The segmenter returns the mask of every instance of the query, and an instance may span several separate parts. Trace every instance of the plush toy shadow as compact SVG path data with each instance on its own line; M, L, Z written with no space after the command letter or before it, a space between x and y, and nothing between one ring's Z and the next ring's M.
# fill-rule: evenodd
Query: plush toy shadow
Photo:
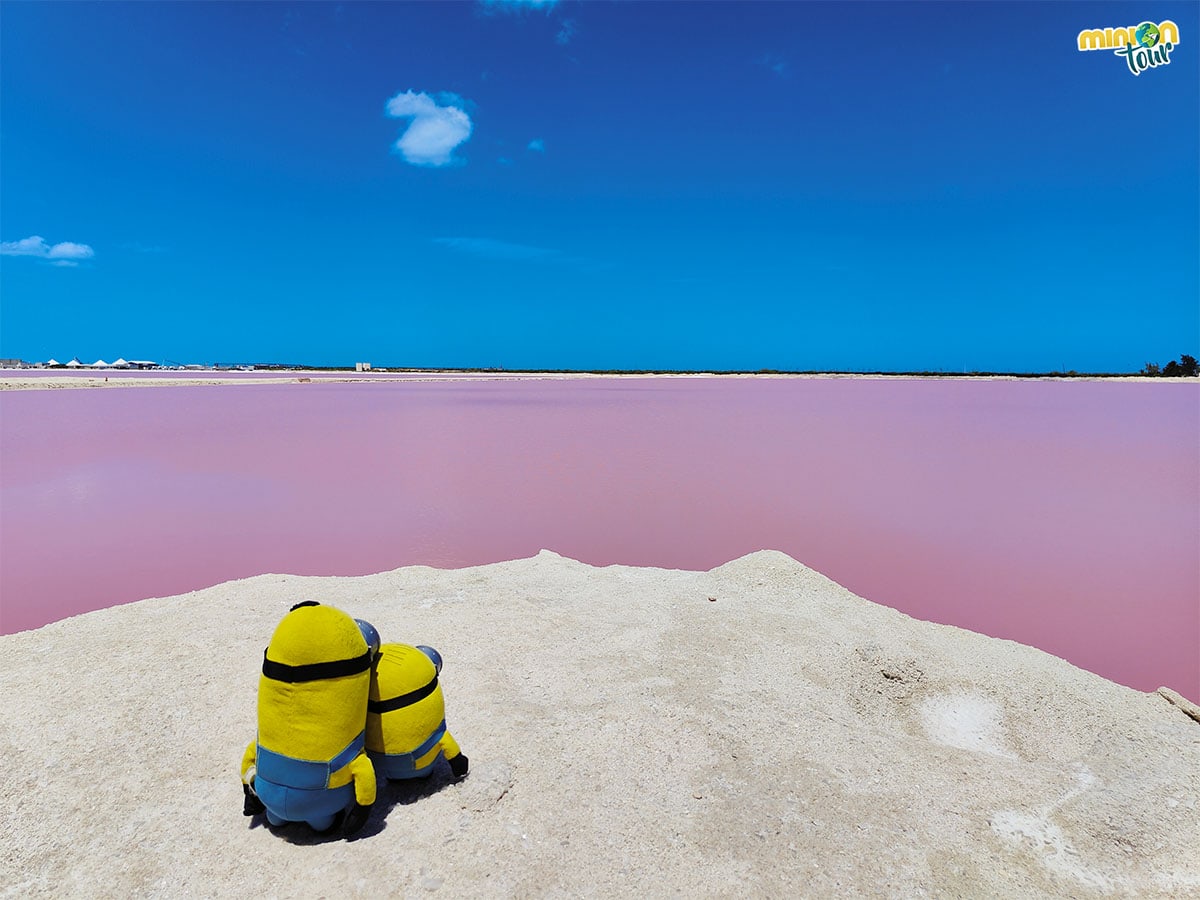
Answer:
M462 777L455 775L444 758L439 760L425 777L384 782L380 782L376 804L364 827L351 840L358 840L379 834L387 828L387 817L396 806L411 806L440 792L447 787L462 781Z
M249 824L250 830L265 826L274 834L295 845L308 846L343 841L357 841L380 834L387 828L387 817L396 806L412 806L423 799L437 794L447 787L461 782L463 778L455 774L444 758L439 758L426 776L385 782L381 781L377 789L376 800L364 825L348 838L343 832L340 820L325 832L315 832L304 823L291 822L276 826L271 824L263 813L254 813Z

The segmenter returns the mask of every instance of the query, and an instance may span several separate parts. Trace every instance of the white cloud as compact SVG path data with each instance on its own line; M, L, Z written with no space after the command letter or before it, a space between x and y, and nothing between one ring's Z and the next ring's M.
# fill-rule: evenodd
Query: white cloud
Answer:
M411 118L412 122L396 142L395 147L409 163L424 166L445 166L454 163L453 150L470 138L473 128L470 118L462 107L466 104L458 95L442 93L437 100L425 93L416 93L409 90L390 99L386 105L387 116L398 118Z
M564 46L569 43L578 30L573 19L564 19L560 28L555 38L556 43Z
M541 153L545 153L545 147L544 142L540 137L535 139L531 140L527 146L527 149L533 151Z
M45 257L48 253L48 246L44 238L36 235L16 242L0 242L0 254L4 255Z
M444 106L455 106L465 110L468 105L468 101L455 92L443 91L438 93L436 98L439 103Z
M15 242L0 242L0 255L13 256L26 256L57 261L61 264L74 265L80 260L90 259L95 256L93 248L85 244L66 242L51 245L43 237L35 235Z
M71 242L62 242L49 248L48 255L49 259L59 259L72 260L87 259L94 256L94 251L90 246Z

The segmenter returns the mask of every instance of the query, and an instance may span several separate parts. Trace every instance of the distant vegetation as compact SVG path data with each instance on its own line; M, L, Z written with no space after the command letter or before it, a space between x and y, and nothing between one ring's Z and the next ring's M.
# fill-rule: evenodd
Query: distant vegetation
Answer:
M1160 367L1157 363L1147 363L1140 374L1148 376L1178 377L1176 376L1193 377L1200 375L1200 367L1195 357L1183 353L1178 361L1171 361Z

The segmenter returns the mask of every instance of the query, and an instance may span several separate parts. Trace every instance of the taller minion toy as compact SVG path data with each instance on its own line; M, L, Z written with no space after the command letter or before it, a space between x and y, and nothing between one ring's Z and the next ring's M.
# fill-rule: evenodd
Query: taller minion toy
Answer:
M398 644L383 644L372 671L366 730L366 745L379 773L389 779L405 779L423 777L430 774L439 756L445 756L454 775L460 778L467 774L469 762L446 727L444 699L438 679L443 661L435 649Z
M258 735L247 747L240 769L246 797L244 813L250 815L265 811L270 824L304 821L317 831L327 831L344 811L342 831L349 836L363 827L376 797L376 778L372 763L364 751L367 701L371 682L371 666L379 642L373 628L334 608L307 601L294 606L278 625L264 654L258 697Z

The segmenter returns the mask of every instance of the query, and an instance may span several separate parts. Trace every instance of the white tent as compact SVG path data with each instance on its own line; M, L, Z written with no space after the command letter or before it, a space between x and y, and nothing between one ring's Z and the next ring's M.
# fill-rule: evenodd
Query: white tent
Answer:
M84 366L77 358L73 358L73 359L64 365L69 368L80 368Z
M62 365L56 360L52 358L42 364L46 367L50 367Z
M112 368L130 368L130 363L123 358L119 358L109 365Z
M110 364L101 359L97 359L94 363L90 364L89 368L109 368Z

